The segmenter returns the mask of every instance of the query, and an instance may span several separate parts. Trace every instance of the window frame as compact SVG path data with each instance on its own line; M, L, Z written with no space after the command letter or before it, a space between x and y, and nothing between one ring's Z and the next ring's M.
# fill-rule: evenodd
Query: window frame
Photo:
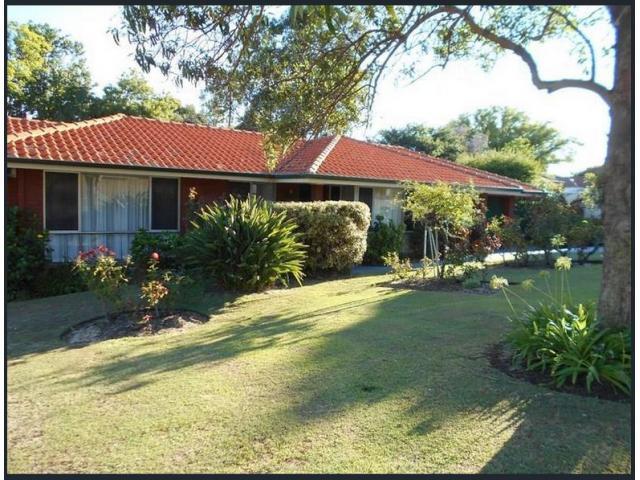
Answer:
M149 218L148 231L152 233L171 232L180 232L181 218L181 177L148 176L149 205ZM177 224L175 229L153 229L153 178L164 179L171 179L177 181L177 206L176 204L177 212Z
M172 232L180 232L181 218L181 177L150 176L146 176L149 196L149 215L146 230L153 233ZM177 214L177 229L152 229L152 212L153 178L172 179L177 181L177 200L176 204ZM77 189L77 214L78 218L76 230L57 230L51 229L47 231L53 234L105 234L109 233L126 234L133 234L136 232L83 232L81 223L82 215L81 175L85 175L85 172L79 171L66 171L51 169L43 170L42 181L42 185L43 229L46 230L47 208L46 183L46 177L48 173L63 173L76 175ZM119 175L129 177L141 177L137 175Z
M50 170L43 170L42 184L43 223L43 229L51 233L81 233L81 208L80 204L81 200L80 183L80 172L73 172ZM46 178L48 173L53 173L72 174L76 176L77 200L77 230L65 230L47 229L47 193L46 184L47 186Z

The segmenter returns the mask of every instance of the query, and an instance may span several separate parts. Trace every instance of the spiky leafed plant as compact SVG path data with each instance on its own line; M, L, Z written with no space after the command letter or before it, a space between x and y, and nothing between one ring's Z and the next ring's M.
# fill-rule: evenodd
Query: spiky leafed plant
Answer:
M266 201L250 195L246 200L233 197L221 204L211 204L200 209L192 223L193 227L186 236L184 254L187 264L207 278L211 278L224 287L232 290L249 291L259 291L271 286L278 282L287 285L291 277L301 285L305 256L305 245L300 242L298 236L295 232L296 224L286 218L284 213L276 213Z

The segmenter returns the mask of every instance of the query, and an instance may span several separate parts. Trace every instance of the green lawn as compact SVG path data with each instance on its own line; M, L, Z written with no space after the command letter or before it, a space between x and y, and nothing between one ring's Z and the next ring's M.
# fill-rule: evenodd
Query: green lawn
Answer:
M181 333L172 332L150 337L112 340L82 348L65 348L58 336L67 326L96 314L96 304L87 293L8 304L8 472L424 472L630 472L631 405L561 393L511 378L491 368L483 354L486 346L498 340L507 328L507 309L502 296L396 290L384 286L388 276L362 276L236 298L204 297L194 308L211 314L211 322ZM585 300L597 297L600 267L591 265L572 269L574 295ZM503 269L511 279L522 279L536 270Z

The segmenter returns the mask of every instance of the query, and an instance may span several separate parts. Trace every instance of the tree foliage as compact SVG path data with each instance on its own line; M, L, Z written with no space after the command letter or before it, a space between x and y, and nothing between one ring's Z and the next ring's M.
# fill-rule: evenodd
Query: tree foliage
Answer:
M7 111L9 115L20 116L37 114L41 118L63 121L77 120L84 117L88 111L93 100L91 76L87 68L82 45L69 39L59 31L46 24L37 24L33 23L21 24L10 22L8 27L7 50Z
M477 138L483 138L486 143L486 148L492 150L501 150L516 147L520 150L523 142L530 148L534 160L545 166L549 164L565 160L559 154L576 141L564 138L561 133L547 123L536 122L530 119L525 113L509 107L495 107L480 109L470 114L464 114L452 123L452 127L463 135L466 141L468 151L474 153L474 139L477 144Z
M92 91L94 85L87 66L82 45L71 40L60 31L46 24L22 23L10 22L8 33L7 88L8 114L14 116L29 115L44 119L63 121L73 121L119 113L142 116L151 118L199 123L209 123L209 117L198 112L193 105L182 105L179 100L167 94L157 94L143 76L133 70L122 75L116 84L105 87L102 96L95 95Z
M523 182L530 183L537 179L542 172L543 167L540 164L533 156L530 148L524 148L508 147L502 150L487 150L480 153L472 154L463 154L457 159L460 163L483 170L515 179Z
M440 158L455 161L466 149L464 138L449 126L439 128L416 124L409 124L402 128L392 128L380 131L378 135L377 141L384 144L397 145Z
M183 106L179 100L168 94L157 94L143 76L135 71L131 70L122 74L116 85L109 85L104 88L103 96L94 102L93 116L103 116L121 113L163 120L186 121L197 123L207 123L207 116L198 113L192 105Z
M461 115L456 119L441 127L429 127L417 124L409 124L402 128L393 128L380 131L378 142L402 146L442 158L455 161L463 154L478 154L486 151L521 150L528 151L527 156L542 166L564 160L561 156L576 141L563 137L560 132L548 124L531 120L524 112L508 107L493 106L489 108L479 109L470 113Z
M534 84L549 91L573 86L590 89L608 100L608 90L595 82L595 56L591 43L581 30L603 19L603 9L586 12L567 6L502 6L460 7L448 5L391 6L293 6L288 12L278 8L239 5L165 6L130 5L123 8L123 26L113 31L117 40L124 34L136 49L136 60L146 70L156 67L166 74L193 81L202 81L214 96L218 111L240 116L251 107L261 129L272 134L284 145L291 145L296 138L318 135L328 131L337 133L362 120L362 114L369 110L382 74L400 56L404 60L403 71L416 78L425 58L435 59L432 66L443 66L457 58L477 58L488 68L502 51L509 50L520 56L530 67ZM574 55L585 68L588 80L543 81L526 47L555 38L569 38L574 48ZM527 120L515 117L514 122L518 126ZM542 148L539 159L546 158Z
M581 199L584 205L588 208L601 208L603 201L602 175L594 171L589 171L584 173L584 181L585 187L581 194Z

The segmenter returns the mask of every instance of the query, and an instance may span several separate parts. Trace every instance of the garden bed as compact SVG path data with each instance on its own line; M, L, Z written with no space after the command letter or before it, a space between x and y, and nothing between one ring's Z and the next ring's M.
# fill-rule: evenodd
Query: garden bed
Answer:
M388 283L388 286L392 288L417 290L426 291L451 292L459 292L480 295L495 295L497 291L491 289L487 283L481 283L480 287L471 288L467 288L461 283L453 281L445 281L433 279L422 279L410 278L408 279L394 280Z
M104 315L92 318L77 324L63 332L61 338L70 345L79 346L115 338L152 335L168 329L186 329L209 321L206 316L194 311L187 310L163 311L159 317L152 316L151 320L145 321L142 317L149 312L141 311L129 311L118 314L114 319L110 320Z
M590 393L584 384L578 383L574 385L570 384L566 384L561 387L557 387L553 382L549 375L543 372L535 370L526 370L523 366L514 365L508 346L503 342L499 342L489 346L486 351L486 355L492 367L513 378L526 381L530 383L543 386L556 391L582 396L595 397L606 400L622 402L629 402L629 397L615 390L609 386L595 382L593 382Z

